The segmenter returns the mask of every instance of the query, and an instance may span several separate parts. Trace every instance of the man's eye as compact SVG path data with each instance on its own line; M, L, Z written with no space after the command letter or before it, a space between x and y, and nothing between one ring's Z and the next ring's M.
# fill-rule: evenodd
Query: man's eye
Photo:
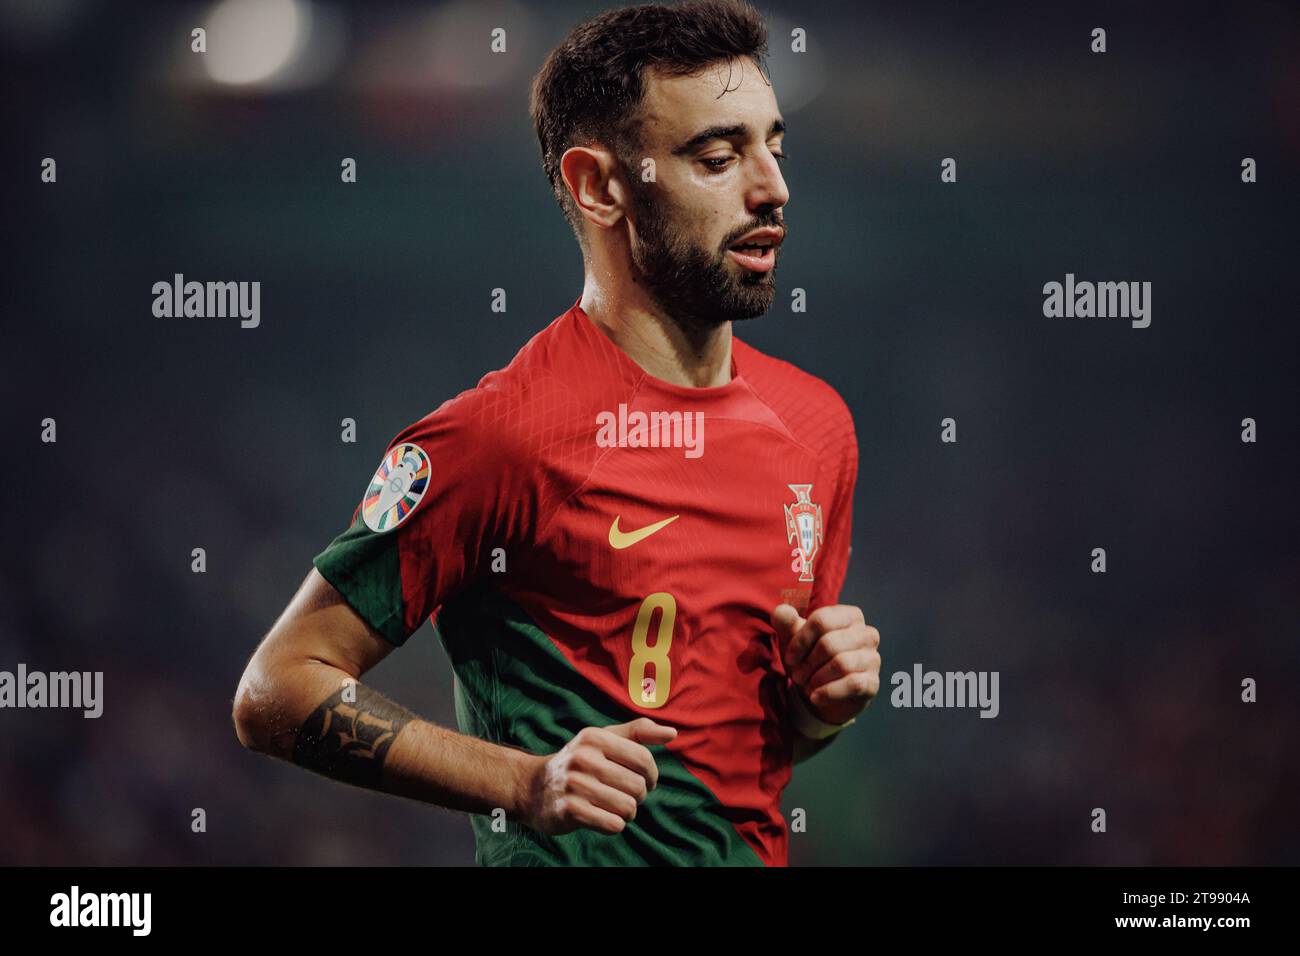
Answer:
M708 158L700 161L712 170L723 170L731 161L731 157L725 157L721 158Z
M787 153L783 152L778 153L774 152L773 154L776 159L781 163L783 163L789 158Z

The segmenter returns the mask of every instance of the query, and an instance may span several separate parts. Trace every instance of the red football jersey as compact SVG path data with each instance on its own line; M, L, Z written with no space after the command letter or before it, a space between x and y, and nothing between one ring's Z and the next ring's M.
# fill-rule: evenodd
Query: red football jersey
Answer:
M786 864L788 835L779 802L792 768L791 683L785 673L769 619L777 604L791 602L803 613L838 601L848 559L857 449L851 414L828 384L733 338L732 381L716 388L686 388L651 377L605 335L576 304L522 347L512 362L409 427L393 440L348 529L315 559L317 568L377 630L399 645L432 613L456 675L457 714L463 732L543 754L558 750L583 726L616 724L642 715L678 728L673 742L653 748L661 779L621 835L584 831L550 838L513 823L499 833L485 816L473 818L480 863L563 863Z

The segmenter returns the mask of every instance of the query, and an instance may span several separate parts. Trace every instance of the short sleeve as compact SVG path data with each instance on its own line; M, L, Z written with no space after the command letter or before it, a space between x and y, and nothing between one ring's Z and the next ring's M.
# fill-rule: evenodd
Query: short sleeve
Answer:
M486 396L478 389L463 393L399 433L389 444L354 513L351 525L314 558L314 566L344 597L356 612L389 641L400 646L442 604L489 571L495 549L508 547L521 522L528 497L519 486L523 470L510 467L509 452L492 428L483 427L482 410Z

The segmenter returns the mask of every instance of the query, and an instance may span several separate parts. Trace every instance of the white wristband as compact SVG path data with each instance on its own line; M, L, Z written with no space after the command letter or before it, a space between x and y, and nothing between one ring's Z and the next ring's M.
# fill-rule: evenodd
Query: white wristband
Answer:
M800 692L792 687L791 696L791 716L794 727L801 736L813 740L820 740L829 737L856 722L856 716L842 724L827 723L814 714L804 703Z

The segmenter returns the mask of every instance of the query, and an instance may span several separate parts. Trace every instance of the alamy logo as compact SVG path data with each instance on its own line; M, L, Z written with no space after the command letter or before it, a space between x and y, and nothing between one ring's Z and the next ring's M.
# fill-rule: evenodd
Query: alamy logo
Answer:
M684 449L684 458L698 458L703 454L704 438L704 412L629 412L626 404L619 404L617 412L603 411L596 415L596 442L599 447L656 448L667 447Z
M73 885L68 893L56 893L51 898L50 925L56 927L131 927L134 936L148 936L151 931L151 893L81 893L78 886Z
M1000 712L999 697L999 671L955 672L924 671L922 664L915 663L912 672L898 671L891 676L890 683L894 687L890 699L894 708L981 708L980 718L996 718Z
M154 283L152 290L154 296L153 313L155 317L166 318L196 317L201 318L213 318L240 317L242 328L256 328L260 323L260 281L211 281L207 282L185 281L183 274L176 273L172 282L162 281Z
M1068 317L1129 318L1133 328L1147 328L1151 322L1151 281L1116 282L1110 281L1096 282L1086 281L1076 282L1074 273L1067 273L1064 284L1054 281L1046 283L1043 287L1044 300L1043 313L1045 317Z
M91 719L101 717L103 709L103 672L52 672L28 671L25 663L18 663L16 673L0 670L0 708L60 708L83 709L83 717Z

